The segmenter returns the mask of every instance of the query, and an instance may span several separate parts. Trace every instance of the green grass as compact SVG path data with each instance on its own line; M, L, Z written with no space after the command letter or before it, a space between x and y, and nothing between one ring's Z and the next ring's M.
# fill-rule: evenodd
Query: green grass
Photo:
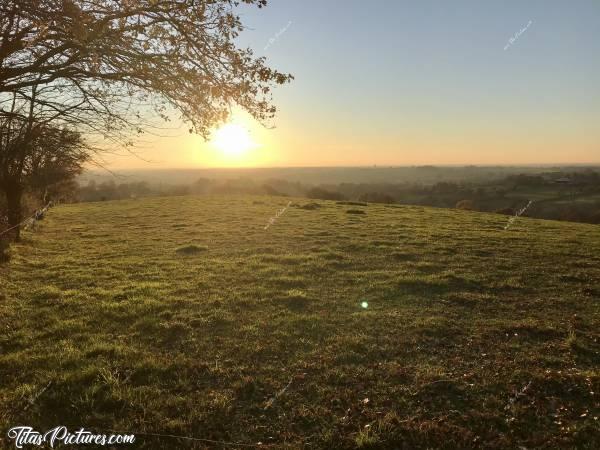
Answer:
M11 248L12 260L0 268L0 440L10 426L29 425L40 431L59 425L136 433L160 433L247 444L271 444L273 448L590 448L599 448L600 339L600 227L520 218L505 232L506 216L452 210L368 204L361 214L348 214L348 206L320 200L318 208L302 209L309 201L298 200L266 231L265 224L290 198L218 196L165 198L60 206L51 210L37 231L24 233L24 242ZM139 435L136 448L235 448ZM51 382L51 386L30 405L28 401Z

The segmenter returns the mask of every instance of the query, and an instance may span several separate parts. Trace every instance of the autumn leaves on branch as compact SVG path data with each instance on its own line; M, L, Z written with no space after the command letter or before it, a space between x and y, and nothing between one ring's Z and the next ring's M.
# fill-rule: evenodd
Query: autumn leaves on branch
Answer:
M260 121L268 120L276 112L271 100L271 87L291 81L291 76L267 67L264 58L254 57L252 50L238 48L234 40L244 28L236 11L240 3L264 7L266 0L47 0L5 0L0 5L0 185L9 203L9 222L15 222L20 214L14 211L29 180L37 177L49 163L57 174L56 165L67 168L64 175L75 173L103 152L131 146L136 135L153 128L175 115L189 125L189 130L207 138L210 128L226 119L232 105L238 105ZM53 146L44 144L52 136Z

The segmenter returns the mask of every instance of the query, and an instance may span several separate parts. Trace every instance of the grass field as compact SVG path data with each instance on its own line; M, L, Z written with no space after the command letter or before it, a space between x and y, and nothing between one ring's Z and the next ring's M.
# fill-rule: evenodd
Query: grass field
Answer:
M37 231L24 233L24 242L12 247L12 262L0 267L0 421L1 448L10 448L5 433L10 426L29 425L40 431L60 425L97 431L116 430L137 435L135 448L239 448L236 444L259 444L264 448L350 449L355 448L600 448L600 226L518 218L506 232L507 216L418 207L344 205L323 201L312 209L299 199L265 231L265 224L291 199L274 197L194 196L59 206L51 210ZM140 433L159 433L228 442L223 444L144 435Z

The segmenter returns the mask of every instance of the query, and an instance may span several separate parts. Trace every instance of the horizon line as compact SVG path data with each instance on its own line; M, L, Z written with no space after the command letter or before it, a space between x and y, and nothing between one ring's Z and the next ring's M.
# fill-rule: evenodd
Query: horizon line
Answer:
M224 167L220 166L210 167L182 167L154 168L142 167L101 169L95 168L86 168L84 172L103 171L168 171L166 170L177 171L212 170L261 170L284 169L377 169L410 168L438 167L443 168L457 168L478 167L482 168L491 167L575 167L600 167L600 162L558 162L556 163L523 163L519 164L515 163L467 164L427 164L393 165L385 164L363 165L334 165L312 166L282 166Z

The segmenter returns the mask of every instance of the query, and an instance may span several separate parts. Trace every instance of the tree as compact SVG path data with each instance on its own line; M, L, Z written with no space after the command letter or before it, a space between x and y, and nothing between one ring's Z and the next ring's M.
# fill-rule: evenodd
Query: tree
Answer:
M46 125L41 133L42 140L40 144L32 147L29 155L30 161L26 166L26 183L28 187L38 193L41 201L46 204L52 197L50 192L60 190L65 191L69 185L73 187L74 180L83 170L84 163L89 160L93 151L85 142L80 133L67 129L58 129Z
M37 122L33 119L27 120L18 115L10 117L0 117L0 188L5 194L7 206L8 226L13 227L22 221L21 200L26 187L44 191L51 185L63 180L71 179L81 172L83 165L90 157L93 151L85 142L80 133L66 128L60 128L44 123ZM19 227L15 227L15 238L19 240L20 232Z
M244 27L233 9L241 2L232 0L4 0L0 6L0 93L12 94L17 93L27 98L32 85L38 87L36 103L56 112L62 120L72 121L106 137L126 139L131 131L140 132L146 129L149 109L167 121L170 112L176 111L191 125L190 130L207 137L211 127L227 118L231 105L238 104L260 121L274 116L275 109L270 103L271 85L289 81L292 77L266 67L264 58L255 58L251 49L238 49L234 42ZM241 3L265 6L267 0L242 0Z
M10 223L18 223L21 216L19 200L24 188L19 169L34 147L39 150L43 135L51 130L69 129L84 135L88 144L79 147L91 158L90 148L108 150L111 146L131 146L135 135L159 126L152 119L158 117L168 122L175 111L190 126L189 130L207 138L212 127L227 118L232 105L237 104L260 121L269 120L275 112L270 95L272 85L289 82L292 77L266 67L264 58L254 58L252 50L236 48L235 41L243 27L235 9L241 2L233 0L4 0L0 5L0 111L5 142L0 151L0 171L5 174L2 182L7 195ZM264 7L267 0L241 0L246 4ZM53 164L53 177L60 173L59 166Z

